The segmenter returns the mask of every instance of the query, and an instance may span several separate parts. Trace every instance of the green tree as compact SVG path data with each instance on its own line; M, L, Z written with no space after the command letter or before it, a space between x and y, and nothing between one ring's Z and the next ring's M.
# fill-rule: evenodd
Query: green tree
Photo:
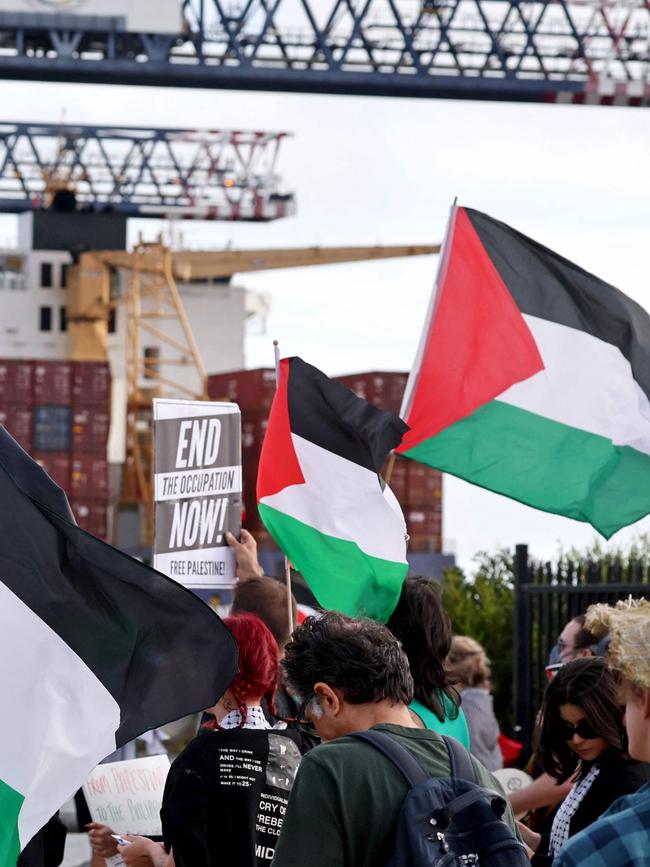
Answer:
M512 634L514 605L513 574L514 562L513 553L506 549L501 549L494 553L480 552L473 558L476 565L473 574L468 578L460 568L447 570L444 577L443 603L451 619L454 633L471 636L483 645L491 662L495 712L504 731L508 733L512 723Z
M514 551L502 548L493 553L482 551L475 556L473 574L467 575L459 568L447 570L444 577L443 603L452 621L454 633L471 636L483 645L491 662L495 712L505 733L510 731L513 717L512 708L514 585ZM579 580L584 581L588 570L596 568L603 582L615 580L634 580L644 584L650 583L650 534L639 534L624 547L604 544L597 539L583 548L559 548L553 570L561 573L570 564L576 567ZM542 563L531 558L533 567L540 567Z

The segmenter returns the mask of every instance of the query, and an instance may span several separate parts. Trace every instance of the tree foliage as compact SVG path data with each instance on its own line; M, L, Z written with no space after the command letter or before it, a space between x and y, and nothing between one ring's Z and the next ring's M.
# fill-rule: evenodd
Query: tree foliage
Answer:
M514 565L513 554L506 549L500 549L496 553L480 552L474 559L476 566L472 575L468 577L458 567L445 572L443 595L443 602L452 622L452 627L455 634L471 636L483 645L491 662L495 711L503 729L508 733L512 718L512 630L514 605L513 574Z
M471 636L483 645L491 662L495 711L504 732L508 735L512 722L512 694L513 660L512 646L514 607L514 551L502 548L493 553L482 551L475 556L473 572L468 576L459 568L447 570L444 577L443 602L452 622L454 633ZM602 581L620 580L627 581L634 575L644 583L650 582L650 534L639 534L625 546L604 544L597 539L583 548L559 548L553 570L561 571L573 563L582 579L589 570L597 569Z

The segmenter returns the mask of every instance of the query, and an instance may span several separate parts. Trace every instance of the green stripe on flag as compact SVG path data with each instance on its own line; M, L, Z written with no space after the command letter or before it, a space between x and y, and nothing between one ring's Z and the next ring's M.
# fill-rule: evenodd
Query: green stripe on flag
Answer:
M323 608L336 610L351 616L364 616L385 622L395 609L408 568L407 564L377 558L365 554L356 543L327 535L260 502L259 512L268 530L296 568L305 576L309 576L308 585Z
M15 867L20 850L20 843L17 824L20 810L24 801L24 797L0 779L0 867Z
M650 456L626 446L616 446L607 438L559 423L500 401L495 400L408 451L405 456L439 469L542 510L589 522L607 539L620 528L641 518L650 512Z

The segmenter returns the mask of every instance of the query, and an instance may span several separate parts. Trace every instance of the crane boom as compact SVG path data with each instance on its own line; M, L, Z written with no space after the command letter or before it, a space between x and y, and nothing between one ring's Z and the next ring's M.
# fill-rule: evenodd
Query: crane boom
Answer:
M437 254L440 250L440 245L394 245L390 246L320 247L209 251L196 251L186 250L174 252L172 256L173 273L177 280L184 282L226 278L234 274L277 269L375 260ZM101 251L96 254L106 266L114 268L131 268L132 256L128 251ZM150 264L140 266L154 274L159 266L159 259L152 259Z

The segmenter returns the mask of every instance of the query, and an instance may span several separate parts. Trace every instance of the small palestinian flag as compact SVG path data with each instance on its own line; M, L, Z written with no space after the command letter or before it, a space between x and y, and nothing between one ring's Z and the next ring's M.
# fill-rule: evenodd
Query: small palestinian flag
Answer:
M589 523L606 537L650 512L650 317L642 308L613 287L504 224L469 208L454 208L437 282L401 413L410 428L398 450L405 455L532 506Z
M397 500L379 475L379 469L389 451L399 443L406 427L397 416L374 408L312 366L296 357L280 361L279 381L260 458L257 485L258 510L268 530L304 578L321 606L351 615L363 615L385 621L395 608L408 567L406 559L406 526Z
M208 606L182 586L98 540L75 526L65 495L0 426L0 495L3 508L0 529L0 692L3 700L0 716L0 867L15 867L19 852L64 802L78 789L99 761L144 731L213 705L225 691L237 667L237 649L230 632Z

